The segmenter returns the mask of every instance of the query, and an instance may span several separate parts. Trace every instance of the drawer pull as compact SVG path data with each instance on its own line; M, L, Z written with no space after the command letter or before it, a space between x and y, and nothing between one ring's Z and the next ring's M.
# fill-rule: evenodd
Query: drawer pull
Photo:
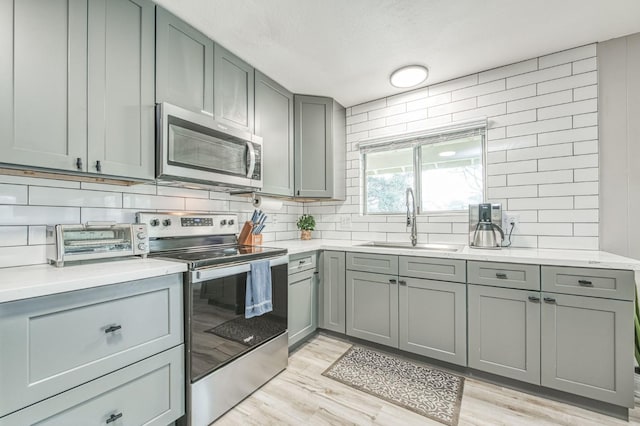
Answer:
M407 282L405 280L402 280L398 281L399 284L405 286L403 285L407 285Z
M506 273L496 273L496 278L501 279L506 279L508 278Z
M397 282L397 280L395 279L389 279L389 283L392 284L396 284Z
M543 301L544 300L547 303L556 303L556 299L551 297L544 297Z
M591 281L587 280L578 280L579 285L589 287L593 287L593 285Z
M540 298L536 296L528 296L528 300L532 302L540 302Z
M306 263L306 260L300 260L299 263L299 265L302 265Z
M120 325L112 325L105 329L105 332L106 334L115 332L116 331L121 329L123 327Z
M110 424L123 417L123 415L122 413L118 413L116 414L111 414L111 416L106 420L106 424Z

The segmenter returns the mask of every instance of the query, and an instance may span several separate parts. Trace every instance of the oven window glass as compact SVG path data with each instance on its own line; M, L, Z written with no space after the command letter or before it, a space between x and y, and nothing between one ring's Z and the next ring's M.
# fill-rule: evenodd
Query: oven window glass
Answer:
M191 298L190 361L191 382L193 382L256 347L285 332L287 328L287 306L288 274L287 265L272 266L272 297L273 311L251 319L245 319L246 272L239 274L198 283L193 283L190 287Z
M81 229L71 229L63 230L64 252L67 254L79 254L98 253L116 251L128 251L132 250L132 245L131 228L125 228L91 229L92 230Z

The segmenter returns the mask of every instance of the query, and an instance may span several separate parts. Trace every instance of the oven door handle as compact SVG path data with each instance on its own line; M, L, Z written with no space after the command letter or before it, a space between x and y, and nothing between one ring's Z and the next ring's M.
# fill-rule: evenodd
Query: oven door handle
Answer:
M191 272L191 282L195 283L230 276L248 272L250 271L250 262L235 265L204 269ZM288 254L280 257L270 259L270 267L288 264L289 260Z

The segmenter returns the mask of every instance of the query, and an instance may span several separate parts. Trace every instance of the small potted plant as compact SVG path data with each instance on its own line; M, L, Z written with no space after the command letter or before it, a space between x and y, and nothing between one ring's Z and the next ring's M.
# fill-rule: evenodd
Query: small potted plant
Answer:
M314 218L312 215L304 214L297 220L297 227L301 232L301 240L311 240L311 233L315 228L316 223Z

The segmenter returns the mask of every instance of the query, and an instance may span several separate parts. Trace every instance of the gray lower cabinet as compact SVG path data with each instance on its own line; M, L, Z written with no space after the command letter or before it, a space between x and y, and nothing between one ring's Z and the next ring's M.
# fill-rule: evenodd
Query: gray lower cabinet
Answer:
M542 385L551 388L626 407L634 407L633 384L634 351L633 346L633 301L613 300L562 294L543 293L542 316Z
M466 284L404 277L399 277L399 349L460 365L466 365L467 359L467 335Z
M137 362L183 343L182 279L180 274L170 275L60 294L0 304L0 384L0 417Z
M321 254L321 279L322 287L320 294L319 307L321 305L320 326L325 329L341 333L346 333L346 293L345 270L345 252L337 251L323 251Z
M263 184L262 193L285 196L294 196L294 156L293 133L293 94L256 69L255 74L255 134L263 138Z
M9 165L98 174L137 179L154 179L154 7L150 0L76 0L26 1L0 0L0 123L2 162Z
M317 328L317 272L314 268L305 271L289 275L288 319L289 347L297 343L313 333Z
M68 171L86 171L87 133L86 109L87 103L87 0L0 0L0 135L1 162L6 164L47 168Z
M184 384L184 346L180 345L151 357L36 404L0 419L0 426L28 425L55 426L112 424L123 425L167 426L185 413Z
M531 291L491 287L469 284L468 289L468 361L469 367L529 383L540 384L540 293Z
M295 195L300 197L325 198L340 200L344 200L346 195L346 127L345 108L331 98L314 96L294 95L294 102L295 182Z
M198 113L202 113L214 116L213 97L214 90L213 86L214 42L199 31L157 5L156 10L156 102L167 102Z
M355 337L393 347L398 347L399 336L398 329L398 291L397 276L370 273L358 271L346 271L346 334Z
M154 131L155 115L154 77L155 73L155 5L149 0L89 0L88 25L88 131L87 172L151 180L155 178L155 135Z
M252 66L218 44L214 45L214 114L217 122L254 133L254 70Z

